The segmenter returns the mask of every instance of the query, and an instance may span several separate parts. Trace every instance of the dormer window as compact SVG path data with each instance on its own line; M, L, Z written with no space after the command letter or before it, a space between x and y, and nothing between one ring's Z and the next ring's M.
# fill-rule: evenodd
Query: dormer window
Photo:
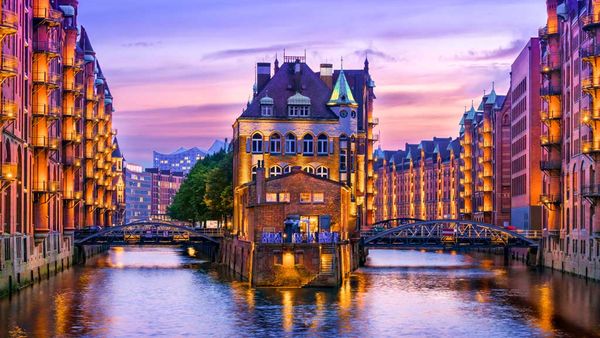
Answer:
M288 106L288 117L306 117L310 116L311 99L297 92L296 94L288 98L287 102Z
M273 116L273 110L274 102L272 98L267 95L264 96L264 97L260 99L261 112L261 116Z

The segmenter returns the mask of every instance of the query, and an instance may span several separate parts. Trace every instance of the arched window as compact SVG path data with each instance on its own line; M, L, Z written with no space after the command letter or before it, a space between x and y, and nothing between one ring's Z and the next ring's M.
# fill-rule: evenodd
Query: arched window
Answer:
M306 134L303 138L303 154L306 155L313 155L314 151L314 140L312 135L308 134Z
M275 133L270 138L270 153L273 154L280 154L281 152L281 137L279 134Z
M314 168L310 166L307 166L303 168L304 171L310 174L314 174L315 172Z
M276 177L282 175L282 168L278 165L276 165L271 167L269 173L271 178L272 177Z
M286 174L290 173L292 168L289 164L288 166L285 166L283 170L283 173Z
M262 153L263 151L263 138L261 134L257 133L255 133L252 137L252 153Z
M257 176L257 168L258 168L255 164L253 167L252 165L251 172L251 177L252 181L255 181Z
M329 178L329 171L327 167L319 166L316 171L316 175L322 178Z
M328 153L328 139L327 135L323 134L322 134L318 136L317 147L317 152L319 155L323 155Z
M296 138L294 134L290 133L286 135L285 146L285 153L288 154L295 154L296 152Z

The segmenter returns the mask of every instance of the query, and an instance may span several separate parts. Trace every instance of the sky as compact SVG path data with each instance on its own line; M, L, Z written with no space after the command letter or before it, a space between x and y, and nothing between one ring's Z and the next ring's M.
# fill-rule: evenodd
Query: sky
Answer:
M365 54L369 57L371 74L376 84L375 116L379 117L380 144L383 149L402 149L405 143L434 137L457 137L458 123L466 106L480 99L484 90L489 91L493 81L498 94L505 94L508 89L510 65L530 37L537 35L537 29L545 24L545 1L541 0L382 0L372 1L356 0L334 1L312 0L276 1L214 0L79 0L79 23L86 28L113 95L115 111L113 121L124 156L128 161L148 166L152 165L152 151L170 152L182 146L208 148L214 139L231 138L233 123L251 96L256 62L273 61L276 54L302 55L306 48L307 64L317 72L321 62L332 62L337 70L343 57L345 69L362 68Z

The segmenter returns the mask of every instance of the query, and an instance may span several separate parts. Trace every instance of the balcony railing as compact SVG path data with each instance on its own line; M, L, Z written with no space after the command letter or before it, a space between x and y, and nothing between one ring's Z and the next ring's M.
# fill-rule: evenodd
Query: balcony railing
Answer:
M541 88L540 91L540 95L543 96L557 96L561 95L561 88L558 86L548 85L546 86Z
M34 52L51 54L52 55L58 55L60 52L60 48L59 44L54 41L49 41L42 40L38 41L33 41L33 46Z
M35 117L44 117L52 119L56 119L59 117L60 107L58 107L46 104L37 104L32 106L32 115Z
M63 116L66 117L70 117L77 118L77 119L81 118L81 108L73 107L66 108L68 109L63 108Z
M71 190L67 190L63 192L62 197L63 199L68 200L80 200L82 197L82 192L80 191Z
M600 23L600 15L596 15L592 14L593 15L587 15L580 18L584 30L591 30L597 28Z
M3 100L1 101L0 102L0 121L11 121L16 119L17 113L17 106L15 102L11 100Z
M588 91L595 90L600 88L600 78L598 77L593 77L592 75L583 76L583 77L581 81L581 85L582 89Z
M82 141L82 137L80 133L76 132L66 132L64 133L63 134L63 141L68 142L79 143Z
M540 162L540 169L543 171L555 171L560 170L562 166L562 162L559 160L543 160L541 161Z
M581 111L581 122L587 125L593 126L596 121L600 120L600 112L596 109L592 110L588 109L584 109L582 110Z
M538 32L539 36L539 37L544 38L544 39L549 37L550 36L558 34L558 27L551 27L546 26L539 28Z
M62 17L62 13L59 11L49 7L33 6L33 18L38 20L42 20L43 22L47 22L51 25L57 25L61 23Z
M4 163L0 164L0 180L2 181L6 181L10 182L14 181L19 178L18 177L18 167L17 163Z
M540 113L540 117L542 121L546 122L547 121L554 120L558 120L562 118L562 114L560 110L542 110Z
M370 138L369 137L369 141L374 142L378 142L379 140L379 134L372 134Z
M75 156L71 155L72 156L67 156L63 162L64 165L68 166L77 167L81 167L81 159Z
M97 155L94 151L88 150L86 150L85 153L85 158L88 159L96 159Z
M17 57L7 54L5 54L0 57L0 76L4 79L11 77L16 76L18 71L18 61Z
M373 117L369 122L369 123L371 126L375 126L379 124L379 118L377 117Z
M544 204L545 205L553 205L560 204L561 200L559 195L549 194L544 194L540 195L540 203Z
M33 181L33 184L32 189L34 192L43 193L55 193L59 192L60 188L60 182L56 181L47 181L44 180L40 181Z
M541 72L544 73L548 73L556 71L559 71L561 66L561 62L560 55L557 53L550 53L545 55L542 59L541 64Z
M553 146L557 146L561 144L562 140L563 139L559 136L554 136L542 135L540 138L540 142L541 146L546 146L544 147Z
M16 34L18 27L18 17L17 13L11 10L3 8L2 9L0 5L0 31L3 35L10 34Z
M76 58L63 58L63 67L80 68L81 68L83 64L83 60Z
M32 137L32 138L31 142L33 147L38 148L43 148L53 150L57 150L59 147L59 139L54 137L48 137L44 136L42 137Z
M600 153L600 141L588 141L586 142L582 142L581 145L581 149L582 153L587 154L591 154Z
M600 198L600 184L593 184L595 185L591 185L583 186L581 190L581 195L586 198L591 198L596 199Z
M65 82L63 85L63 90L66 92L78 94L81 94L83 91L83 84L79 83L78 83L75 81L68 81L70 82Z
M52 87L58 87L60 83L61 79L59 74L52 73L50 72L33 72L32 76L34 84L43 84Z
M580 50L580 57L585 60L588 59L600 56L600 44L591 44L591 45L584 47L583 46Z

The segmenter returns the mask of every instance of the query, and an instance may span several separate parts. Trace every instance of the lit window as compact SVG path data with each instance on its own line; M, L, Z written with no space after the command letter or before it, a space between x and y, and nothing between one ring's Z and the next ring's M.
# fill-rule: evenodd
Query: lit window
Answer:
M311 201L311 193L300 193L300 203L310 203Z
M303 168L304 171L310 174L314 174L315 172L314 168L309 166L307 166Z
M312 155L314 152L314 141L312 135L308 134L306 134L303 138L303 154L306 155Z
M285 146L285 150L286 154L295 154L296 152L296 137L292 134L291 133L286 135Z
M277 202L277 193L267 193L266 196L266 202Z
M328 178L329 176L329 172L328 168L322 166L317 168L316 175L322 178Z
M279 202L290 202L290 194L288 193L279 193Z
M279 154L281 151L281 136L278 134L273 134L270 139L270 153L273 154Z
M262 153L263 145L263 139L261 134L255 133L252 137L252 152L255 153Z
M271 167L269 173L270 173L270 177L276 177L282 175L282 168L280 166L276 165Z
M313 193L313 202L316 203L323 203L324 201L324 193Z

